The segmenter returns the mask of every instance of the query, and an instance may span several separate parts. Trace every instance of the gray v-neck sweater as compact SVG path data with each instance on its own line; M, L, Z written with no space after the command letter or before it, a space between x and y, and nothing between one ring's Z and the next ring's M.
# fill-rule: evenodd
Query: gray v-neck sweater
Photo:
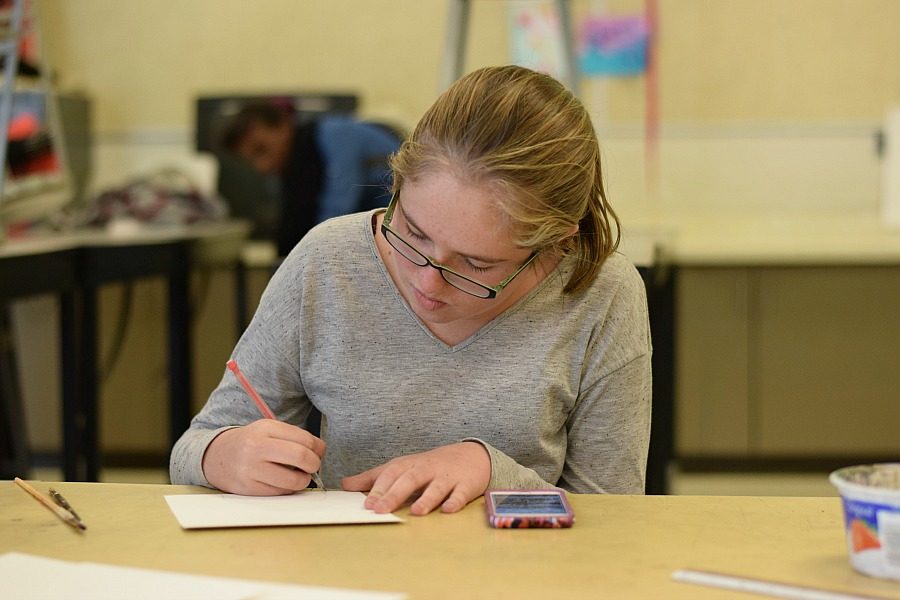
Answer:
M651 411L651 349L645 292L638 271L620 254L611 255L590 288L575 294L561 293L572 259L566 259L536 288L465 341L450 348L427 330L399 294L375 248L371 211L333 219L313 229L288 256L270 282L253 319L231 355L279 419L302 426L313 405L323 413L323 438L328 445L320 473L328 487L339 487L341 478L367 470L391 459L468 439L480 441L491 455L491 488L540 488L556 486L578 493L643 494ZM230 371L224 370L223 379L172 451L170 469L172 483L209 485L201 470L203 452L218 432L260 419L257 409Z

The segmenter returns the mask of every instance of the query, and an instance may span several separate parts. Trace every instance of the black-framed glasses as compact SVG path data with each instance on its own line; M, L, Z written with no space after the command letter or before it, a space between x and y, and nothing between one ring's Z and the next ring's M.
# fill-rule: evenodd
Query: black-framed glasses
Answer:
M390 226L399 198L399 191L392 196L381 226L381 231L387 242L402 256L414 264L421 267L429 266L438 270L445 281L455 288L468 294L484 299L493 299L538 256L538 252L533 252L530 257L507 278L495 286L491 286L477 281L450 268L436 262L398 235Z

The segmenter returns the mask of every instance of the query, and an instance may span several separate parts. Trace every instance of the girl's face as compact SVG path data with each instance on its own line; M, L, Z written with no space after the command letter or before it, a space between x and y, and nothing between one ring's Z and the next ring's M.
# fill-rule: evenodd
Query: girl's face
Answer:
M489 286L495 286L515 272L531 255L531 250L515 245L509 223L496 204L499 191L496 187L470 184L445 170L423 175L415 181L406 182L400 192L391 227L402 239L435 262ZM416 314L437 337L452 345L464 340L531 290L544 277L540 259L534 262L535 268L526 268L495 299L481 299L459 290L447 283L438 270L429 266L418 266L401 255L388 244L380 232L376 237L381 256L401 294Z

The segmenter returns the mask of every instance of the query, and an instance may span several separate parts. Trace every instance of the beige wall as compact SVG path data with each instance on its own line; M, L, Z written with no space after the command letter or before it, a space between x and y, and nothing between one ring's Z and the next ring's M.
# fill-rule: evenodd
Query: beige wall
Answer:
M43 3L44 41L64 88L86 90L97 102L97 126L102 133L140 129L190 129L193 98L199 93L296 89L349 89L361 93L365 112L393 116L411 125L431 102L437 89L449 0L157 0L47 0ZM900 3L896 0L660 0L660 111L666 122L684 123L880 121L887 105L900 103ZM475 0L468 67L507 61L506 2ZM641 78L611 81L599 94L596 86L586 81L584 98L594 111L617 123L642 119L644 88ZM641 10L643 0L572 1L576 17L600 6L620 13Z
M659 169L646 168L643 138L645 78L582 79L582 96L596 122L606 158L610 198L625 220L664 219L687 212L756 212L851 211L877 214L881 200L881 162L873 139L889 106L900 105L900 0L659 0L659 78L661 125ZM451 0L159 0L43 0L45 42L63 90L83 90L94 100L96 141L93 188L98 191L164 165L193 169L194 98L201 94L285 91L351 91L361 95L361 114L412 127L437 94ZM508 61L508 8L511 2L474 0L466 69ZM590 12L624 13L641 11L645 0L571 0L576 22Z
M83 89L97 101L98 128L102 132L155 128L190 128L193 97L202 93L307 89L357 91L362 97L365 111L387 113L413 122L432 100L438 85L438 66L444 43L447 2L412 0L265 0L257 3L244 0L164 0L156 2L93 0L47 2L44 11L46 45L60 75L61 87ZM478 34L489 25L505 22L502 3L476 3L472 40L479 46L478 55L494 62L504 61L505 36Z
M833 121L882 120L886 105L900 102L900 3L895 0L661 0L660 57L662 112L666 120L677 122L694 121L722 122L747 121ZM617 105L617 114L626 110ZM624 95L616 99L629 101Z

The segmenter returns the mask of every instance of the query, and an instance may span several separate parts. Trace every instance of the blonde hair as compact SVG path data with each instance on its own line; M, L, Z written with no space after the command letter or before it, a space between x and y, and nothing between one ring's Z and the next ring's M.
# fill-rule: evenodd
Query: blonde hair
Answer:
M427 172L439 169L450 169L472 182L496 185L503 191L500 207L512 222L520 246L535 250L556 252L576 257L575 266L564 288L565 293L580 291L591 283L605 260L618 246L618 220L607 201L603 185L599 144L589 116L581 102L561 84L550 76L517 66L500 66L479 69L461 78L442 94L424 115L410 136L391 160L394 192L398 191L406 180L413 181Z

